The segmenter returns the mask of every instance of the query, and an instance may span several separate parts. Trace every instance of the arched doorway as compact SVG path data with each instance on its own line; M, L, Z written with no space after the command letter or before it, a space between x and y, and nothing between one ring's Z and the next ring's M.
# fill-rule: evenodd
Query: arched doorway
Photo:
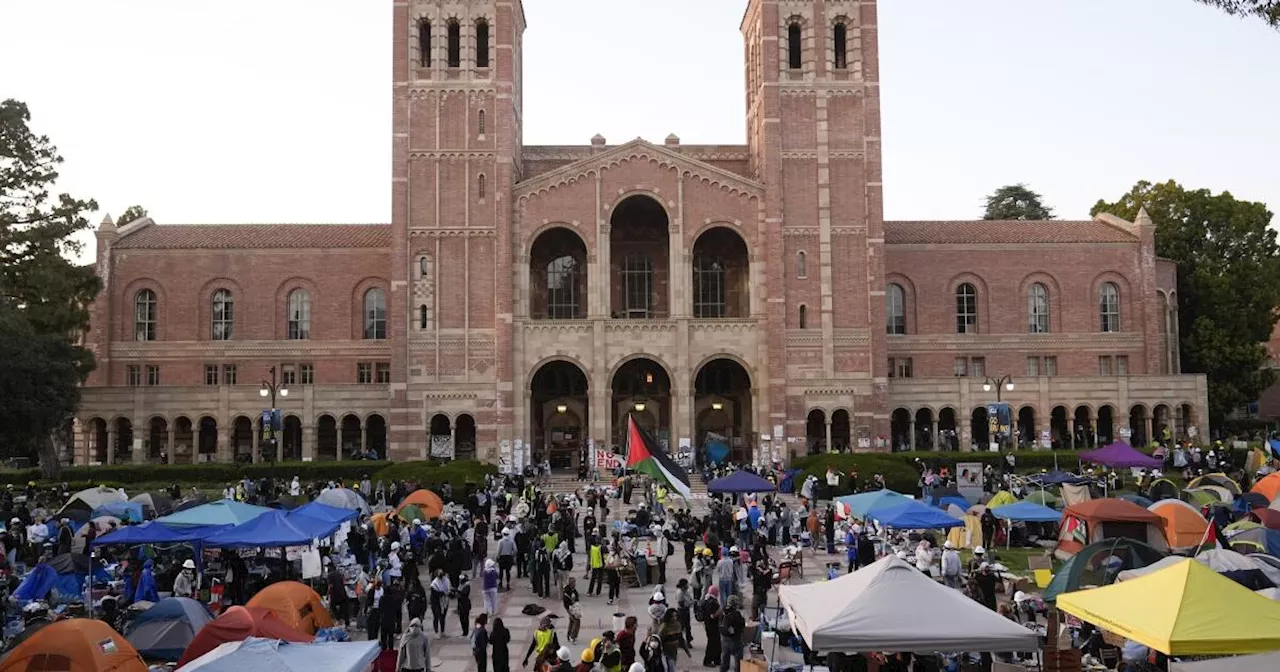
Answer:
M365 450L371 452L375 455L374 459L383 459L386 455L386 422L384 417L379 414L374 414L369 416L366 421L365 442Z
M184 416L179 416L174 423L173 449L168 463L177 464L187 461L192 462L196 461L195 452L195 435L192 421Z
M933 444L935 439L933 428L933 413L932 409L926 408L920 408L915 414L914 434L915 438L915 449L920 450L933 450L937 447Z
M985 451L989 450L990 440L990 432L989 421L986 406L979 406L974 409L971 414L971 423L970 428L972 440L976 446L978 451Z
M231 443L234 462L253 462L253 443L254 429L252 420L245 416L237 416L233 421Z
M215 461L218 445L218 428L216 419L205 415L199 422L198 456L193 460L198 463Z
M168 420L162 417L152 417L149 422L149 436L147 456L147 461L163 463L172 456L172 448L168 444Z
M831 433L832 447L837 451L843 452L850 451L854 448L852 440L851 427L851 419L849 411L845 409L836 409L831 415Z
M959 438L957 429L956 414L955 409L949 407L945 407L939 411L939 441L940 447L944 450L955 451L959 449Z
M534 374L530 383L531 415L533 428L531 449L529 459L536 461L549 460L554 468L576 470L586 447L589 415L588 379L583 369L570 361L554 360L544 364Z
M617 204L610 219L610 313L615 318L636 319L667 318L671 314L668 299L669 271L669 219L663 206L653 198L643 195L634 195Z
M92 463L98 463L105 464L107 457L109 438L106 421L101 418L92 418L89 423L89 431L87 453L88 460Z
M1072 444L1072 439L1067 416L1067 410L1065 406L1059 405L1053 408L1051 412L1050 425L1053 449L1068 449Z
M1129 428L1131 433L1129 441L1130 445L1138 447L1146 446L1149 442L1149 438L1147 429L1148 425L1147 408L1139 403L1131 407L1129 422Z
M1195 426L1194 410L1192 406L1186 403L1179 405L1179 415L1180 423L1177 436L1179 440L1185 439L1191 436L1192 430Z
M359 450L362 444L362 431L360 418L353 414L348 414L342 417L340 428L340 440L339 449L333 457L325 459L342 459L348 456L354 456Z
M693 247L691 288L692 314L695 318L735 318L748 317L750 313L749 286L749 253L745 242L738 233L725 227L716 226L705 231L697 238Z
M897 408L891 413L891 451L910 451L910 440L912 429L912 414L907 408Z
M331 415L325 414L316 419L316 442L313 453L316 460L334 460L338 449L339 440L337 420Z
M1018 439L1019 447L1038 447L1038 436L1036 426L1035 409L1031 406L1022 406L1018 412Z
M586 317L588 306L588 280L587 251L585 243L574 231L561 227L555 227L545 231L536 238L530 250L529 314L532 319L582 319Z
M1165 404L1158 404L1153 409L1152 435L1151 440L1160 442L1164 444L1168 443L1171 439L1173 429L1171 425L1171 410L1169 406Z
M712 444L721 444L729 449L729 459L736 462L750 462L752 452L752 412L751 381L748 373L738 362L724 357L706 362L696 373L694 383L695 441L698 464L702 462Z
M455 423L455 459L474 459L476 454L476 424L473 416L464 413L458 416Z
M282 425L280 453L282 461L300 460L302 456L302 440L303 432L301 420L297 416L289 415L284 418Z
M1073 435L1075 448L1079 449L1092 448L1095 446L1095 435L1092 425L1091 410L1088 406L1082 405L1076 408L1074 414L1074 426Z
M453 438L450 418L443 414L436 414L430 419L429 430L429 458L447 460L453 458Z
M125 463L132 461L133 441L133 428L132 421L127 418L121 417L116 419L116 445L112 447L114 463Z
M1108 445L1114 441L1114 408L1110 405L1103 405L1098 408L1096 432L1098 445Z
M671 381L663 366L648 358L637 358L624 363L615 373L611 384L614 440L620 448L625 448L628 416L632 417L645 429L651 432L658 444L670 455L670 413Z
M812 409L808 414L806 420L806 445L808 454L818 454L826 451L826 416L824 411L820 409Z

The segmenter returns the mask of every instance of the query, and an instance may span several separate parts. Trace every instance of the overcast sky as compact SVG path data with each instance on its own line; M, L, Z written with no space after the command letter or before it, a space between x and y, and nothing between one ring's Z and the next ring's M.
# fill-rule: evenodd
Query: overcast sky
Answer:
M117 215L133 202L143 204L160 223L385 222L390 211L391 0L221 0L215 4L164 0L5 0L0 6L0 95L29 103L35 129L52 137L66 159L60 187ZM980 217L984 195L1003 183L1028 182L1064 218L1084 218L1097 198L1116 198L1140 179L1169 179L1280 207L1280 34L1257 22L1233 19L1189 0L881 0L880 11L886 214L891 220ZM529 144L586 144L597 131L616 144L639 136L657 142L673 131L687 144L745 142L741 19L746 0L526 0L525 139Z

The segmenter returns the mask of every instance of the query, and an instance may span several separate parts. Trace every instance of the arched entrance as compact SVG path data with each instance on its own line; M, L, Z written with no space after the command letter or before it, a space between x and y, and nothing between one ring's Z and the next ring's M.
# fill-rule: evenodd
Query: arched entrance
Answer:
M302 456L302 437L303 433L301 420L297 416L289 415L284 418L282 425L280 453L282 461L300 460Z
M735 318L748 317L750 313L749 288L749 255L745 241L734 230L717 226L704 231L697 239L693 247L691 288L692 292L692 315L696 318Z
M105 464L109 448L109 435L106 421L101 418L93 418L89 423L89 432L87 452L88 461Z
M914 449L919 450L933 450L937 447L934 444L935 437L933 429L934 421L932 409L926 408L916 410L913 431L913 435L915 439Z
M910 451L910 438L912 430L912 419L911 412L905 408L897 408L891 414L891 451Z
M338 423L332 415L324 414L317 419L316 432L316 444L314 448L315 460L334 460L337 453L339 441L338 428Z
M638 424L651 433L662 449L671 454L670 430L671 416L671 381L663 366L648 358L637 358L624 363L615 373L611 384L614 439L620 449L625 449L628 416L634 418Z
M1074 414L1074 445L1076 449L1080 449L1093 448L1095 444L1095 437L1092 425L1091 411L1088 406L1081 405L1076 408Z
M1153 412L1152 433L1151 440L1160 442L1166 445L1172 438L1171 408L1165 404L1159 404L1154 407Z
M574 363L562 360L554 360L544 364L534 374L530 383L531 415L533 428L530 458L536 461L549 460L554 468L575 470L580 463L586 445L589 417L588 379L584 371Z
M1098 445L1108 445L1114 441L1114 408L1110 405L1103 405L1098 408L1096 433Z
M536 238L530 250L529 315L534 319L582 319L586 317L588 305L588 280L587 251L585 243L574 231L561 227L555 227L545 231Z
M476 454L476 424L474 418L469 414L462 414L457 417L455 424L455 459L474 459Z
M172 447L168 445L168 434L169 428L167 419L160 417L153 417L149 422L148 461L163 463L172 456Z
M362 431L360 418L353 414L348 414L342 417L340 428L340 442L339 449L332 458L324 459L342 459L348 456L353 456L359 451L362 444Z
M451 422L449 416L442 414L436 414L430 419L428 443L429 457L433 459L453 459L453 439Z
M939 412L939 443L942 450L956 451L959 447L959 439L957 430L956 413L954 408L946 407Z
M668 299L669 273L669 220L664 207L650 196L634 195L617 204L610 219L610 311L613 318L637 319L666 318L671 314Z
M1177 432L1177 438L1180 440L1190 437L1192 428L1195 427L1194 411L1192 405L1183 403L1179 405L1179 426Z
M806 445L808 454L818 454L826 451L826 413L821 409L812 409L808 414L806 420Z
M845 409L836 409L831 415L831 439L833 448L839 452L852 451L853 447L851 429L851 419L849 411Z
M376 455L375 459L381 459L386 457L386 431L387 430L385 418L379 414L373 414L366 420L365 445L365 449L370 452Z
M1134 446L1140 447L1145 446L1149 443L1147 410L1145 406L1138 404L1132 406L1130 411L1129 426L1131 433L1129 443Z
M985 451L989 450L990 438L990 430L988 416L986 406L979 406L974 409L971 414L971 422L970 429L972 441L976 446L978 451Z
M234 462L253 462L253 443L254 429L252 420L245 416L237 416L233 421L231 444Z
M199 427L198 456L193 459L198 463L209 461L214 461L217 452L218 428L216 419L206 416L200 419Z
M702 464L710 446L716 452L714 444L729 448L728 460L739 462L750 462L752 450L752 405L750 376L741 364L731 359L721 358L709 361L701 367L695 376L694 385L695 439L697 463Z
M133 428L132 421L127 418L121 417L116 419L116 445L112 447L114 463L125 463L132 461L133 441Z
M1071 434L1067 417L1067 410L1065 406L1059 405L1053 408L1051 412L1050 425L1053 449L1066 449L1070 447L1072 443Z
M169 463L176 464L186 461L195 462L195 435L192 421L184 416L180 416L174 420L173 449L169 458Z
M1038 436L1035 421L1035 409L1031 406L1022 406L1018 412L1018 439L1019 447L1038 447Z

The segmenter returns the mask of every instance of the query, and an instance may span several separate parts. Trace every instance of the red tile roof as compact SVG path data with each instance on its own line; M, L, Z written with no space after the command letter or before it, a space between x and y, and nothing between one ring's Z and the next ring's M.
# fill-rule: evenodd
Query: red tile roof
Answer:
M215 225L169 225L153 224L121 237L115 247L122 249L251 249L346 248L374 248L391 247L391 226L384 224L237 224Z
M1136 241L1136 235L1099 220L1075 221L1054 220L1034 221L977 220L973 221L885 221L885 244L997 244L1001 243L1024 244L1047 243L1131 243Z

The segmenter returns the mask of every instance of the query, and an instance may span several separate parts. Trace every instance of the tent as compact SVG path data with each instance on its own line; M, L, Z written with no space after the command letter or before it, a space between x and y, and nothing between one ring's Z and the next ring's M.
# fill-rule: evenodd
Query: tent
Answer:
M1169 547L1176 551L1194 548L1203 542L1207 530L1208 522L1195 507L1176 499L1167 499L1150 505L1147 509L1164 519L1163 532Z
M1210 549L1197 554L1194 559L1218 573L1222 574L1243 585L1256 584L1262 585L1271 584L1273 587L1280 578L1280 570L1256 559L1236 551L1224 549ZM1182 557L1171 556L1144 568L1122 571L1117 578L1117 582L1133 580L1177 563Z
M43 600L52 592L65 596L75 596L84 594L86 580L90 574L90 560L86 555L69 553L57 556L48 562L39 564L28 573L14 592L13 597L18 600ZM110 577L100 565L95 565L92 570L94 584L104 584L110 581Z
M1059 609L1108 631L1172 656L1253 653L1280 649L1280 605L1220 575L1200 562L1186 559L1164 569L1123 583L1060 595L1055 603Z
M1256 509L1265 509L1270 505L1270 500L1262 494L1251 491L1240 495L1235 498L1235 504L1238 512L1247 512Z
M1255 509L1248 513L1248 518L1257 522L1268 529L1280 530L1280 511L1273 510L1269 508Z
M971 514L960 510L959 515L964 524L960 527L952 528L947 535L947 539L957 548L972 548L983 545L985 541L982 534L981 519L980 515ZM953 511L951 515L957 515Z
M1272 672L1280 668L1280 652L1273 652L1254 655L1218 658L1192 662L1169 662L1169 672Z
M940 529L964 526L964 521L916 500L906 499L891 506L885 506L877 509L868 516L877 521L884 527L907 530L924 529Z
M103 621L77 618L55 622L41 628L12 650L0 663L0 672L26 672L30 670L40 670L74 672L147 672L148 668L132 645Z
M123 527L111 533L96 538L90 546L119 545L171 544L198 541L229 526L222 525L202 526L172 528L153 520L139 525Z
M1047 490L1038 490L1027 495L1022 501L1029 502L1052 508L1056 508L1060 503L1060 499L1051 492Z
M1194 487L1188 487L1183 490L1184 494L1191 493L1203 493L1210 497L1209 504L1231 504L1234 500L1234 494L1226 487L1210 484Z
M1254 529L1245 531L1230 537L1228 543L1231 549L1239 553L1262 553L1280 558L1280 531L1263 527Z
M330 488L320 493L314 501L332 507L353 510L360 514L369 514L371 510L365 498L356 491L346 488Z
M1028 477L1029 482L1043 486L1069 484L1083 484L1091 482L1091 478L1061 471L1053 471L1034 475Z
M1001 490L994 495L986 504L988 509L1015 503L1019 500L1007 491Z
M904 495L887 489L867 492L843 496L836 498L837 502L847 505L853 516L860 518L867 518L872 511L881 507L896 505L902 501L910 499Z
M1028 651L1037 649L1037 637L1035 633L993 612L958 591L945 587L896 557L888 556L872 564L830 581L798 585L784 585L779 588L779 602L787 610L793 629L816 651L885 651L931 653L937 651L977 650L988 651Z
M1249 492L1262 494L1269 502L1275 501L1280 494L1280 472L1274 472L1264 477L1256 482Z
M132 497L129 501L141 504L145 510L150 510L154 515L159 516L167 515L173 511L173 503L171 498L167 495L157 492L145 492Z
M320 596L311 588L301 583L293 581L286 581L272 584L260 591L245 606L269 609L285 624L303 634L314 635L317 630L330 627L334 624L330 614L321 601Z
M321 534L316 533L322 527L338 528L338 524L331 524L304 516L295 521L290 520L290 514L283 511L271 510L245 523L220 531L209 536L204 540L205 546L213 548L256 548L301 546L310 545L314 539L328 535L331 531Z
M318 670L329 672L361 672L370 668L381 652L377 641L329 642L309 644L283 642L262 638L251 638L241 642L228 642L179 668L183 672L314 672Z
M111 516L128 523L140 523L144 521L143 507L141 503L126 501L112 501L104 504L94 509L91 514L91 518L97 518L103 516Z
M1051 602L1061 594L1075 591L1083 588L1109 585L1114 582L1123 570L1145 567L1159 561L1167 556L1165 552L1132 539L1109 539L1086 546L1065 562L1054 575L1044 594L1044 599Z
M1025 522L1056 522L1062 519L1062 514L1051 508L1028 501L1023 501L996 507L990 509L993 516L1010 521Z
M1208 486L1216 486L1224 488L1229 491L1233 497L1242 494L1242 489L1236 481L1225 474L1220 472L1215 472L1200 476L1190 481L1187 485L1188 488L1196 488Z
M356 518L360 514L357 510L331 506L314 501L288 512L291 520L299 516L304 516L331 523L342 523Z
M240 525L272 510L265 508L225 499L218 501L202 504L159 518L156 522L175 527L185 527L215 525Z
M771 482L753 473L743 470L739 470L732 474L714 479L706 486L709 493L759 493L772 492L776 489Z
M419 489L407 496L400 504L397 508L398 511L409 505L417 505L428 518L435 518L440 516L443 512L444 503L438 494L426 489Z
M1129 493L1121 493L1115 495L1116 498L1128 501L1144 508L1150 509L1154 502L1146 497L1140 495Z
M79 491L70 497L57 515L61 517L73 510L89 513L108 503L115 502L128 502L128 497L124 491L100 486Z
M1187 489L1180 492L1179 499L1197 507L1211 506L1220 503L1220 499L1214 494L1204 489Z
M161 600L137 616L128 627L126 638L144 658L171 661L177 661L195 637L213 618L205 605L193 599L184 597L172 597Z
M200 630L184 651L178 663L180 667L227 642L238 642L250 637L264 637L269 639L296 642L312 642L312 636L301 633L288 625L268 609L260 607L250 607L232 606Z
M1078 456L1080 460L1115 468L1140 468L1157 469L1163 465L1163 461L1140 452L1124 441L1117 441L1099 449L1081 452Z
M1156 548L1168 548L1162 529L1165 520L1158 515L1127 501L1109 498L1090 501L1070 506L1064 511L1059 533L1059 541L1054 554L1061 560L1065 560L1088 544L1110 538L1120 537L1136 539Z
M1155 480L1148 486L1147 493L1147 497L1154 502L1166 499L1178 499L1181 491L1177 484L1166 478L1160 478Z

